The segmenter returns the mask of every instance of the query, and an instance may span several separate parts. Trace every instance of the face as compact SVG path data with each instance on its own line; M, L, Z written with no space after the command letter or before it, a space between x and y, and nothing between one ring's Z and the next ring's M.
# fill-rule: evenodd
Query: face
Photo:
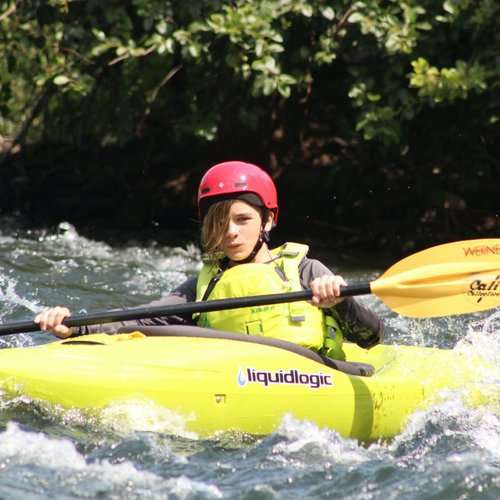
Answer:
M225 255L232 261L240 261L248 257L254 248L260 235L262 222L260 210L245 202L240 200L235 200L230 208L229 219L229 224L223 240L222 247ZM272 221L266 221L266 230L271 230Z

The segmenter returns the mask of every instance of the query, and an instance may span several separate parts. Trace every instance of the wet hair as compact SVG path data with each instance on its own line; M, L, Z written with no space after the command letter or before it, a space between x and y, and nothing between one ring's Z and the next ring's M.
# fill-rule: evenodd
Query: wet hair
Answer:
M203 219L201 230L201 244L210 262L214 264L218 263L224 256L222 248L222 244L230 221L230 211L232 204L239 199L234 197L231 199L226 199L212 203L209 207ZM267 221L271 211L264 207L251 204L250 205L259 210L261 217L261 222L262 226Z

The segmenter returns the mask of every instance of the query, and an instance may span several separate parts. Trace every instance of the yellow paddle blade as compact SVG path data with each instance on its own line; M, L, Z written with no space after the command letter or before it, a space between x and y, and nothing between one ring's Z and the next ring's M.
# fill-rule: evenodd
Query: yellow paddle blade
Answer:
M371 290L390 308L402 315L412 317L433 317L476 312L500 306L500 239L476 239L456 242L435 246L412 255L398 262L390 268L378 279L371 283Z

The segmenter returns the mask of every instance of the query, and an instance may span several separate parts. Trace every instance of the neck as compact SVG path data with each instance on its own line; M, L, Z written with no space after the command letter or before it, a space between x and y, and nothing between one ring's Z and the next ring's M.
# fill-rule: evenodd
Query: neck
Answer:
M268 262L271 257L272 259L272 256L268 247L267 243L263 243L262 246L252 262L257 263L264 263Z
M267 243L262 243L261 247L253 259L249 262L247 263L268 263L271 258L272 260L272 256L268 247ZM228 267L232 267L241 263L243 262L235 261L229 261L229 263Z

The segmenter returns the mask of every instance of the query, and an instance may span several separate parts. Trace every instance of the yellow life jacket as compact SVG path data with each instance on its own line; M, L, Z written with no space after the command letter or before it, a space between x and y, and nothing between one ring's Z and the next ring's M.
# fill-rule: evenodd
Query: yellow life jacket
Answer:
M325 314L323 310L306 301L201 313L195 316L198 325L227 331L265 336L289 341L314 350L319 351L334 359L346 359L342 349L343 335L337 322L330 314ZM308 246L295 243L288 243L270 251L275 259L266 264L256 263L239 264L224 271L213 289L205 299L213 300L276 293L283 293L302 290L299 272L299 264L308 252ZM200 272L197 282L197 301L202 300L212 279L220 273L218 266L206 263Z

